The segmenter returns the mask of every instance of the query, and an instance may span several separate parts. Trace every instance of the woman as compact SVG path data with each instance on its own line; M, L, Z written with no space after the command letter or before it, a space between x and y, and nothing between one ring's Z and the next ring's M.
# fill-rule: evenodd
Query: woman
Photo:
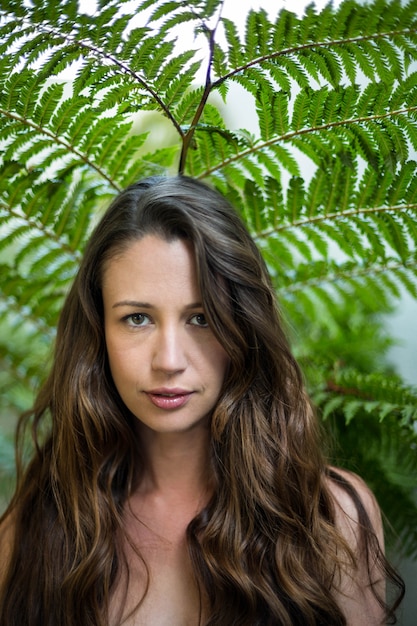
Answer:
M401 587L402 583L385 560L380 515L372 494L358 477L326 466L319 448L318 427L302 384L301 375L283 332L272 287L261 256L240 219L220 195L196 180L181 177L148 179L127 189L116 198L94 232L60 318L53 368L36 401L32 416L37 451L26 470L19 473L16 493L2 520L2 555L0 622L1 626L115 626L119 624L162 626L377 625L394 616L384 603L385 579Z

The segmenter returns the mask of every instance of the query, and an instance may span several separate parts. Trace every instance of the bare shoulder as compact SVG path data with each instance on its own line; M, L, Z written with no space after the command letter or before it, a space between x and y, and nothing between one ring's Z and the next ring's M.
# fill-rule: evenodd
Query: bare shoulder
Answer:
M359 526L362 522L363 513L365 513L369 520L372 529L376 535L382 548L383 546L383 531L381 514L379 506L373 493L362 478L352 472L343 469L331 467L330 469L334 478L329 477L327 480L328 487L334 501L336 523L342 533L353 549L357 546Z
M381 515L375 496L363 480L355 474L338 468L330 468L330 475L326 480L333 500L335 513L335 524L352 552L354 558L353 562L348 559L342 565L334 586L333 595L345 614L348 626L376 626L384 623L384 612L377 597L383 601L385 593L385 582L383 574L377 565L377 552L384 550L383 531Z

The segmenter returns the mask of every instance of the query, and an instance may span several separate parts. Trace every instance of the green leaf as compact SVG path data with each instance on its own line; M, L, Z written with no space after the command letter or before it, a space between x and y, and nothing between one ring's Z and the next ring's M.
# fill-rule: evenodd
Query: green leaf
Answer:
M191 0L187 3L170 0L98 0L92 12L74 0L4 1L0 10L0 269L3 277L0 292L0 371L1 405L6 411L29 407L32 391L47 371L45 345L51 343L59 310L95 221L117 192L129 184L148 175L174 175L179 169L216 187L235 204L254 236L267 263L312 394L328 427L334 426L343 459L355 459L374 482L410 552L417 553L414 500L416 461L409 451L415 442L415 396L393 372L385 354L390 340L381 322L404 291L417 298L417 1L379 0L308 6L301 17L283 8L272 18L262 9L248 11L242 33L235 19L222 17L222 0ZM246 91L236 101L236 83Z

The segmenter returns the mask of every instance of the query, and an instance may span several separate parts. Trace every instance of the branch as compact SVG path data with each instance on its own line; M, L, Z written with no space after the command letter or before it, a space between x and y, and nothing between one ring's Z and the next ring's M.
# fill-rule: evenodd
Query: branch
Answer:
M336 220L340 218L348 218L354 216L390 212L401 212L407 210L417 210L417 203L408 204L384 207L375 207L361 208L321 215L306 219L299 220L256 233L252 236L257 240L267 238L273 234L287 230L290 228L299 228L301 227L319 223L328 220Z
M325 387L325 391L335 393L339 395L346 396L353 396L365 400L371 401L374 397L365 393L359 389L354 387L348 387L337 384L334 380L327 380Z
M320 48L326 48L349 44L353 44L401 35L412 34L416 34L416 29L406 29L404 30L392 31L364 36L355 37L326 42L314 42L307 44L296 46L275 52L253 59L247 63L234 69L227 74L219 78L213 83L212 88L214 89L219 87L227 80L238 74L242 74L245 70L268 61L281 57L311 49Z
M69 254L73 261L77 263L81 260L82 256L81 251L72 248L53 231L45 227L42 223L28 217L24 212L20 213L16 211L9 205L0 201L0 208L6 210L7 214L17 219L26 221L29 227L37 230L43 233L47 239L53 241L59 245L60 250Z
M179 174L182 175L184 173L188 151L191 145L197 125L202 115L209 96L213 87L213 84L211 80L211 75L215 46L216 44L215 37L219 23L221 18L221 14L224 3L222 1L215 26L210 30L203 22L203 28L209 35L209 57L206 74L205 87L200 101L190 126L187 131L183 136L181 154L179 164Z
M369 277L370 273L376 275L385 273L388 271L393 271L403 269L413 271L417 270L417 261L411 261L413 262L394 263L383 265L374 265L371 267L365 267L350 271L343 271L343 269L339 272L328 273L324 276L315 277L304 281L300 281L297 283L293 282L289 285L280 287L280 294L286 293L290 295L308 287L318 286L323 283L335 282L342 279L351 278L359 278L364 276Z
M182 129L171 113L169 109L159 96L157 92L147 83L145 79L127 65L112 55L86 41L79 40L75 37L56 30L44 24L37 24L37 28L39 28L45 33L62 39L63 41L76 46L105 59L118 67L126 74L130 76L148 92L159 106L162 111L171 122L181 137L184 134ZM23 26L26 21L24 17L21 21Z
M51 131L22 116L10 112L10 111L0 108L0 115L3 115L8 118L18 121L24 126L34 129L39 133L47 136L59 145L63 146L70 152L78 157L87 165L93 169L108 182L116 191L120 191L121 189L117 184L105 171L100 168L84 154L79 151L70 143Z
M417 112L417 105L394 111L390 111L386 113L337 121L328 123L314 127L302 129L303 130L293 131L258 144L251 148L243 151L230 158L223 161L201 173L197 178L203 178L223 168L232 163L236 162L245 157L263 150L269 146L272 146L280 142L290 141L294 138L309 134L314 132L327 130L333 128L374 121L408 113Z
M180 136L183 137L184 133L181 127L171 113L170 109L163 101L155 90L136 72L132 70L126 65L115 57L85 42L74 40L76 44L102 56L102 57L118 66L123 72L131 76L137 82L144 87L145 91L147 91L157 103L164 114L169 119Z

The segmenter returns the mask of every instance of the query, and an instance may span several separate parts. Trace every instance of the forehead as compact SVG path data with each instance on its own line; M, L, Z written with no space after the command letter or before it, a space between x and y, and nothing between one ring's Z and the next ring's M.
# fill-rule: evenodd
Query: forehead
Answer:
M195 294L199 292L197 280L196 265L192 245L186 240L177 238L168 240L156 235L146 235L140 239L130 243L107 260L104 265L102 281L103 297L109 296L113 297L134 295L140 292L142 296L147 294L159 300L163 300L164 294L172 296L176 290L178 296Z

